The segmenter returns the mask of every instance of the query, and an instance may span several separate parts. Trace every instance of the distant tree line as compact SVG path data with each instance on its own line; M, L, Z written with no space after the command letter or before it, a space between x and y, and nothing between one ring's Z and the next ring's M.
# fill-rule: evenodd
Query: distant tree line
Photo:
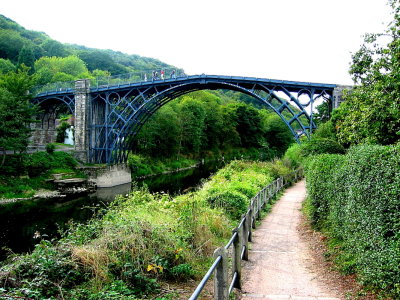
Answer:
M143 127L136 139L134 148L137 153L157 157L170 157L184 155L198 156L204 152L234 148L253 148L261 150L273 157L281 155L294 140L290 131L278 115L266 109L257 109L250 105L233 99L223 101L224 95L220 96L221 92L199 91L181 97L177 100L173 101L159 109Z

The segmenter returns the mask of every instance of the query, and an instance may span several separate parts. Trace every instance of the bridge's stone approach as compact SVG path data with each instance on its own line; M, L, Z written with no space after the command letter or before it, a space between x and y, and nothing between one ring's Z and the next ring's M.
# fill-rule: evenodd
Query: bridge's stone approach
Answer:
M182 95L195 91L209 89L226 89L244 93L253 97L280 116L292 133L295 140L299 141L304 136L309 138L316 127L313 117L314 108L323 101L328 101L331 108L336 104L333 99L339 99L343 89L334 84L311 83L246 77L207 75L200 75L171 77L167 79L152 78L152 80L111 83L90 86L90 80L77 80L74 87L41 92L32 101L51 112L53 105L62 104L65 110L74 115L75 122L74 135L75 148L77 157L84 162L113 164L125 162L134 138L146 122L157 110L170 101Z

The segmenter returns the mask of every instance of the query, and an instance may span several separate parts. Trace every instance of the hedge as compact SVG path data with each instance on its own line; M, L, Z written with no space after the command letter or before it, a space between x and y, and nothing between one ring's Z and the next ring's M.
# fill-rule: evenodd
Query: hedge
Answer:
M306 167L306 176L312 221L317 227L324 227L334 239L341 241L342 256L348 259L344 263L356 272L362 283L373 288L383 291L384 295L393 297L397 299L400 297L400 145L390 146L363 145L351 148L346 155L320 155L313 157Z

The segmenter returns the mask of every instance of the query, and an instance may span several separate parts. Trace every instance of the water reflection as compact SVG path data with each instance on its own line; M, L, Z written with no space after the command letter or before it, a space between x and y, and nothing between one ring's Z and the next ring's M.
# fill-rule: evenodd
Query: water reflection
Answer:
M84 222L91 218L98 209L106 207L114 199L116 195L125 195L129 193L131 189L131 183L108 188L101 188L91 195L74 199L52 199L50 200L42 199L11 204L7 206L0 206L0 260L5 258L7 254L11 252L18 253L24 252L32 250L35 244L42 238L50 239L60 237L59 232L65 230L68 223L72 220L75 222ZM211 173L222 167L222 163L213 163L180 172L150 177L135 183L139 186L147 185L151 192L164 192L174 195L193 189L204 178L209 177Z

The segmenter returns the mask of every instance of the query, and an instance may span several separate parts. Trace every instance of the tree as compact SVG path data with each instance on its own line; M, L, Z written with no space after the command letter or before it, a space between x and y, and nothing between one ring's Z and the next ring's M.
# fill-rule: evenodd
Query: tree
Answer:
M352 57L352 63L350 71L354 81L357 85L353 90L345 95L345 100L338 109L333 112L332 121L336 129L339 142L346 145L363 143L386 144L392 144L400 141L400 9L399 0L390 1L393 11L394 18L385 34L367 34L363 45ZM381 36L390 37L390 42L383 46L377 41Z
M31 69L33 73L34 61L35 63L35 56L32 47L28 46L24 46L20 51L18 57L18 66L23 64L30 68Z
M177 114L170 105L166 105L156 112L148 121L141 130L136 138L136 143L134 147L136 151L148 155L155 157L172 157L178 153L179 118Z
M179 135L180 139L180 151L188 153L198 154L202 148L204 144L205 114L205 110L203 106L201 101L197 99L190 96L186 95L181 102L177 106L179 113L181 125L181 130Z
M33 116L36 112L36 107L29 102L31 97L28 92L35 82L34 76L29 75L29 68L22 66L17 72L10 72L5 75L0 75L0 147L6 150L25 151L28 145L31 132L30 124L33 120Z
M99 50L86 50L79 53L79 57L86 63L89 70L92 71L96 69L106 70L112 74L117 74L126 73L127 71L126 69L114 62L111 56L104 52Z
M267 143L269 148L275 152L275 155L280 156L284 154L285 152L294 141L293 135L287 126L278 115L265 109L260 111L263 126L264 138Z
M15 71L16 69L15 65L9 60L8 59L4 59L0 58L0 75L3 74L5 74L12 71Z
M38 83L43 84L60 81L70 81L78 79L86 78L90 78L91 76L85 64L81 59L74 55L62 58L58 57L42 57L35 62L35 69L38 76Z
M317 110L313 115L313 119L316 124L319 125L326 122L330 119L331 115L332 108L331 107L331 103L328 101L324 101L316 107L316 111Z
M246 148L251 147L257 148L261 146L263 137L263 133L261 125L261 119L258 110L249 105L242 103L234 104L236 112L236 121L237 125L236 129L240 136L241 141L241 145Z
M41 45L44 51L45 51L45 55L49 57L57 56L58 57L64 57L68 56L69 53L67 52L66 48L63 44L59 42L54 40L48 39Z
M19 53L22 48L27 42L27 40L23 38L20 34L11 30L0 30L0 58L9 59L13 62L17 62Z

